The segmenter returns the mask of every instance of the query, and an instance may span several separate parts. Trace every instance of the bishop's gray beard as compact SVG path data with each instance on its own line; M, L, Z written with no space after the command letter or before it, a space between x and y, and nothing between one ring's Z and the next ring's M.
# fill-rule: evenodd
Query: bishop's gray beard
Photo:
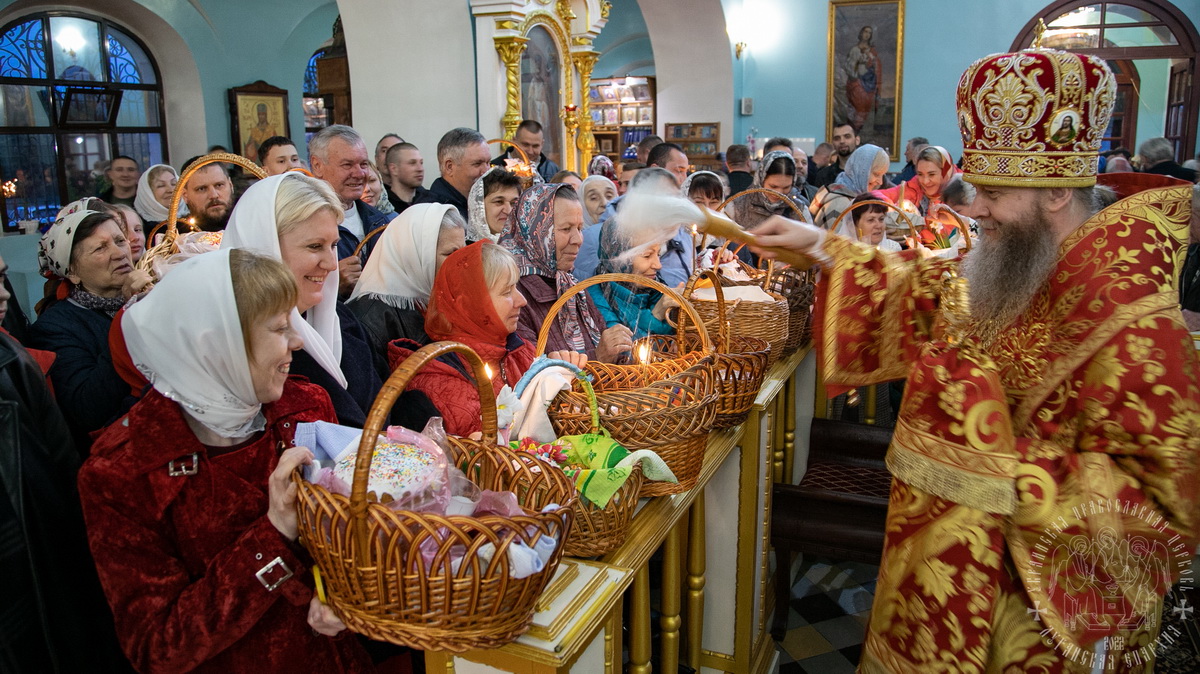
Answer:
M1017 319L1029 306L1033 298L1049 278L1057 263L1058 245L1050 225L1039 208L1023 223L1002 225L994 231L993 237L981 237L961 264L961 273L968 281L971 314L984 330L1004 328Z

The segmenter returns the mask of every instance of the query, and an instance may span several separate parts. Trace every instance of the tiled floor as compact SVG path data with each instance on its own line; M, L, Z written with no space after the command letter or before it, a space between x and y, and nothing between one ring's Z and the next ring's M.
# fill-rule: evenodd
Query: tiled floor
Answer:
M804 557L792 590L785 638L777 646L780 656L778 674L852 674L857 666L873 599L878 571L877 566L852 562L838 562L820 558ZM1160 652L1155 667L1156 674L1193 674L1200 671L1200 619L1184 620L1173 608L1179 600L1177 595L1169 595L1163 613L1164 622L1185 635Z
M780 655L779 674L852 674L857 666L873 596L878 570L877 566L852 562L839 562L806 556L802 558L800 571L792 590L785 639L778 644Z

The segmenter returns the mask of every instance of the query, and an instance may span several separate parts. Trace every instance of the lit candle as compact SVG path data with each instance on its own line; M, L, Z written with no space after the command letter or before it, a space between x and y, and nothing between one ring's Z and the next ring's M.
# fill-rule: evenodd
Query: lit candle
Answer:
M484 370L486 375L489 380L492 380L493 376L493 372L489 364L484 363Z
M649 345L643 341L638 347L637 351L640 363L644 365L648 363L649 355Z

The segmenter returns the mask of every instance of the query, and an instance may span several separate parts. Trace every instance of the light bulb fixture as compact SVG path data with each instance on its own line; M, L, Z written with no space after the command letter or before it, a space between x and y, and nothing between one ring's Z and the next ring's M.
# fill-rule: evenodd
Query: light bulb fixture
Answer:
M77 51L81 50L86 45L86 41L82 34L73 26L66 26L59 31L55 38L55 40L62 49L72 57L75 57Z
M735 45L735 54L737 59L741 59L745 51L748 47L748 44L745 42L737 42Z

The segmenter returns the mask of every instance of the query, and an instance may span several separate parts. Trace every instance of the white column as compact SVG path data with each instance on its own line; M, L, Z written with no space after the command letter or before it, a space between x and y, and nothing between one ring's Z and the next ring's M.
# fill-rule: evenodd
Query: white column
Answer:
M395 132L419 147L425 160L427 184L439 175L436 166L436 144L446 131L459 126L477 128L475 53L470 10L466 3L441 0L339 0L338 4L346 37L351 82L354 127L365 137L369 151L384 133Z

